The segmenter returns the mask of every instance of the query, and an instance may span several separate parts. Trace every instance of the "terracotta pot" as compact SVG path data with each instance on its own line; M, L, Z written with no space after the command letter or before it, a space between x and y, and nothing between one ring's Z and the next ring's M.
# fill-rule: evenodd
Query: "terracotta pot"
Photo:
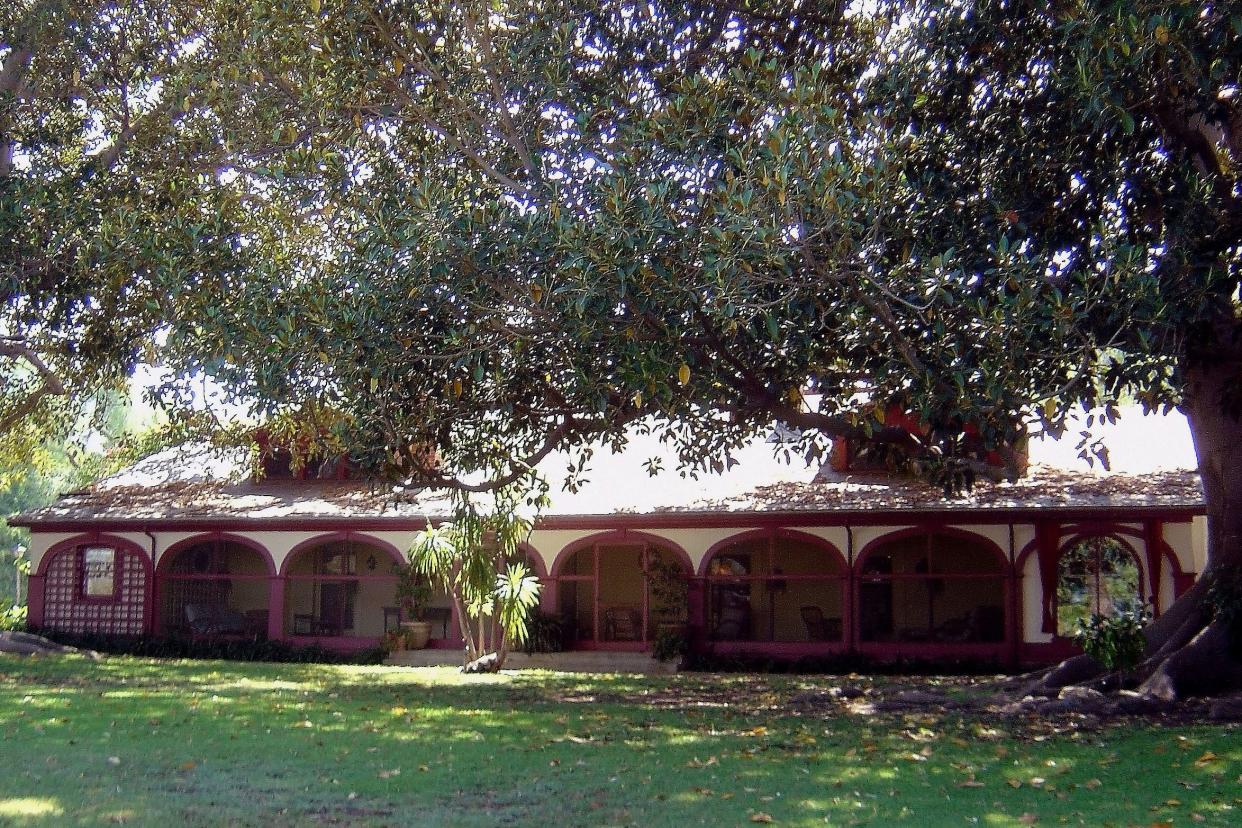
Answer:
M416 650L425 648L430 640L432 626L430 622L418 621L405 621L400 624L406 635L406 643L409 649Z

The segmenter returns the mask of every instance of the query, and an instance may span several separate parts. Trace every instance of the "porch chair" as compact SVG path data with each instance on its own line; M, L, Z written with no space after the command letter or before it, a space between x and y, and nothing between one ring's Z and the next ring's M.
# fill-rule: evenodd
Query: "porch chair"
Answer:
M801 618L806 628L808 640L813 641L839 641L842 636L842 618L826 618L821 608L814 605L805 605L800 608Z
M184 606L184 614L187 627L193 636L242 635L249 631L245 615L222 605L189 603Z
M641 637L641 615L635 607L607 607L604 612L604 640L611 641L639 641Z

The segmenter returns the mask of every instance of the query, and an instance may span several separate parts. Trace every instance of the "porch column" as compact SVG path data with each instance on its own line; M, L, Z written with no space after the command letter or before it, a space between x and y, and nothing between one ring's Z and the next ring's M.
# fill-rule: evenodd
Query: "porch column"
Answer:
M32 573L28 575L27 588L28 625L35 628L42 627L44 623L44 593L46 576L42 574L36 574Z
M1153 617L1159 617L1161 609L1160 604L1160 598L1162 582L1162 568L1164 544L1163 533L1163 522L1156 520L1144 521L1144 542L1146 550L1146 559Z
M687 597L687 617L689 629L689 642L693 650L702 651L706 637L706 583L704 578L698 577L691 577L688 582Z
M1058 544L1060 536L1060 525L1051 523L1040 523L1036 525L1038 565L1041 585L1042 632L1055 634L1057 630L1054 610L1055 596L1057 584Z
M268 623L267 635L269 640L284 640L284 595L285 578L278 576L269 576Z

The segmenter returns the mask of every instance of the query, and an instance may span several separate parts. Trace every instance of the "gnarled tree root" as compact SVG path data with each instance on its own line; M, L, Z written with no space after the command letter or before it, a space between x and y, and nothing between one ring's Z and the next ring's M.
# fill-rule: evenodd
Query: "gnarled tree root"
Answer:
M1186 644L1174 650L1157 664L1139 688L1140 693L1169 701L1196 695L1209 695L1242 689L1242 662L1231 649L1229 632L1219 623L1212 623L1201 630Z
M1228 631L1217 623L1203 624L1200 616L1186 617L1175 629L1165 631L1165 639L1150 642L1150 656L1127 676L1138 683L1138 693L1169 702L1192 696L1209 695L1242 690L1242 659L1231 649ZM1068 659L1040 674L1023 690L1027 695L1053 696L1067 686L1084 686L1096 689L1111 689L1120 683L1100 663L1085 654Z

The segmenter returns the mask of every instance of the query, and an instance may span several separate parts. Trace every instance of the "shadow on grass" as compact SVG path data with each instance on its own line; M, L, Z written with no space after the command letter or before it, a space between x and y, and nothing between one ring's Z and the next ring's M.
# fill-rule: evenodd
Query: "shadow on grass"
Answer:
M529 673L468 677L453 670L132 659L0 659L0 823L23 825L93 824L117 819L131 824L244 825L358 824L489 825L554 821L567 825L746 824L769 816L780 824L962 824L966 816L994 825L1111 819L1123 824L1198 814L1206 825L1234 822L1239 740L1231 729L1134 727L1022 741L1002 724L959 716L893 715L869 719L829 714L793 715L789 697L832 678L688 675L649 677Z

